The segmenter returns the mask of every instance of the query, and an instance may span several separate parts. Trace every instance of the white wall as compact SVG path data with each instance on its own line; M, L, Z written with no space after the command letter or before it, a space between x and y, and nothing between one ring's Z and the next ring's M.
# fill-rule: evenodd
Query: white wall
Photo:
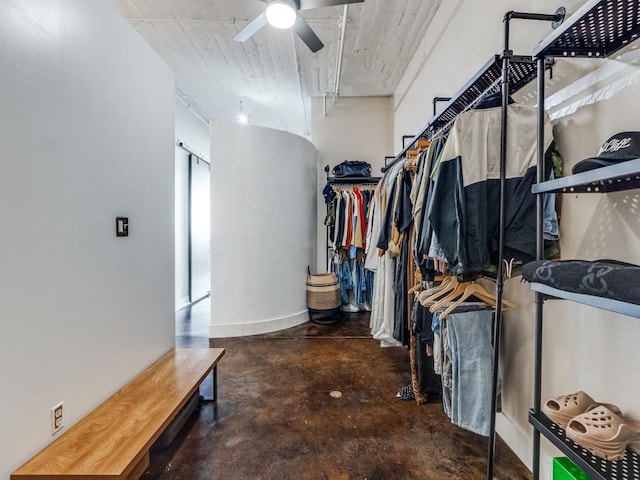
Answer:
M325 166L329 165L330 169L347 159L366 161L372 165L372 176L382 176L381 168L384 164L384 157L393 154L393 97L338 97L334 105L331 99L327 99L327 114L325 118L322 98L313 98L311 105L311 139L319 150L317 203L318 207L317 240L318 248L317 271L326 271L326 230L323 223L326 209L322 189L326 182Z
M637 347L640 337L637 320L566 302L546 302L545 314L543 400L582 389L598 400L616 403L630 418L640 418L640 408L635 400L640 394L640 387L634 367L640 360ZM547 2L531 2L516 0L503 0L495 2L452 2L440 7L439 32L428 35L396 93L396 133L417 131L431 117L431 97L453 94L484 64L491 54L500 52L502 41L502 17L507 10L552 13L558 5ZM547 108L554 119L554 130L559 148L565 160L565 173L570 173L572 165L583 158L594 155L608 137L619 131L636 130L640 118L636 107L640 89L640 75L637 51L614 61L560 60L554 69L554 78L550 84ZM563 200L561 226L563 258L612 258L640 263L640 227L638 216L639 194L632 192L603 195L564 195ZM498 432L527 465L531 466L532 430L526 414L533 402L534 307L531 289L518 278L507 281L505 296L519 305L515 311L506 312L501 357L503 384L503 413L498 416ZM550 28L544 24L519 30L523 21L513 21L512 25L514 53L529 54ZM561 453L543 439L542 479L551 479L551 459ZM574 1L565 5L571 13L581 2ZM595 74L584 77L593 69L599 69Z
M546 0L500 0L488 2L478 2L459 0L442 1L425 36L411 62L394 95L395 110L394 151L399 152L401 148L402 135L416 135L432 116L432 98L437 97L451 97L494 55L503 52L503 16L509 11L544 13L554 13L559 6L565 6L570 13L583 2L579 0L573 0L557 3ZM534 45L552 31L550 23L519 20L512 20L510 46L515 54L530 55ZM445 104L438 103L439 109Z
M3 220L0 256L0 304L2 324L0 339L0 373L3 394L0 398L0 478L8 479L11 472L52 440L50 428L50 407L64 400L64 422L68 428L174 345L174 262L173 241L174 123L173 74L106 1L66 0L20 0L0 3L0 105L0 142L3 150L0 165L0 216ZM115 216L129 216L130 237L115 238Z
M209 126L207 122L198 115L191 109L185 105L183 101L176 97L175 104L175 129L176 143L181 142L187 144L190 149L203 158L208 159L210 150L209 135Z
M180 142L187 145L193 151L207 160L209 155L209 126L181 101L176 96L175 105L175 137L176 141L175 154L175 213L175 248L176 254L175 263L176 277L175 286L176 310L189 303L188 272L188 187L189 153L183 149L177 146Z
M210 330L210 337L223 337L249 335L278 330L302 323L308 319L306 307L306 269L316 258L316 179L317 150L308 140L290 133L261 127L220 122L211 122L212 256L212 310Z

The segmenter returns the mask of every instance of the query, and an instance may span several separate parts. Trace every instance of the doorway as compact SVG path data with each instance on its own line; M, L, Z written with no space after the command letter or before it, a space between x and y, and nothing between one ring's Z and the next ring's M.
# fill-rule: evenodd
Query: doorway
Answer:
M175 242L176 262L175 266L176 286L176 310L192 305L209 296L211 292L210 215L210 163L180 143L176 155L176 190L175 221L176 235Z
M193 154L189 154L190 174L190 227L189 258L190 272L189 290L190 304L198 301L210 295L211 287L211 254L210 247L211 243L210 228L210 163Z

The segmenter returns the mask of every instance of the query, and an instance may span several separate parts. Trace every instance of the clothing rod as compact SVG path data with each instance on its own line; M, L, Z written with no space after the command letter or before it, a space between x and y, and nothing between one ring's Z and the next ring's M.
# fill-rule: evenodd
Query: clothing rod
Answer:
M211 166L210 162L204 158L198 153L194 151L187 145L183 142L179 142L178 141L177 146L181 148L205 163L209 166Z

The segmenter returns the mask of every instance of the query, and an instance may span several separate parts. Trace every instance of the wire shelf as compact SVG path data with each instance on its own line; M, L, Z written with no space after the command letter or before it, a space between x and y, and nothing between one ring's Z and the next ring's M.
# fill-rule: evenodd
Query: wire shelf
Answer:
M640 456L627 450L623 458L618 461L607 461L592 454L568 438L562 428L548 419L543 413L529 410L529 420L532 425L593 479L600 480L640 480Z
M380 181L381 177L357 177L354 176L350 177L327 177L326 181L329 184L376 184Z
M640 3L636 0L590 0L534 49L533 56L537 58L544 56L567 57L583 56L592 57L608 57L640 36Z
M640 187L640 158L622 162L612 165L595 169L589 171L535 184L532 188L532 193L536 194L541 193L605 193L635 189Z
M531 289L536 292L541 293L549 299L564 299L601 309L629 316L636 318L640 318L640 305L596 296L576 293L571 292L554 288L547 285L533 282L531 285Z

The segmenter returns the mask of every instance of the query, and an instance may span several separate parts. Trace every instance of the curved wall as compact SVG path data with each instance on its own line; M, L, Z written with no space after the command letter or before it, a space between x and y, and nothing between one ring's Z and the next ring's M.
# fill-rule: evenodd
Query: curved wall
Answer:
M211 122L211 140L212 288L210 337L226 337L259 334L291 327L307 321L306 296L306 266L315 264L316 240L317 150L308 140L290 133L266 128L222 122Z

